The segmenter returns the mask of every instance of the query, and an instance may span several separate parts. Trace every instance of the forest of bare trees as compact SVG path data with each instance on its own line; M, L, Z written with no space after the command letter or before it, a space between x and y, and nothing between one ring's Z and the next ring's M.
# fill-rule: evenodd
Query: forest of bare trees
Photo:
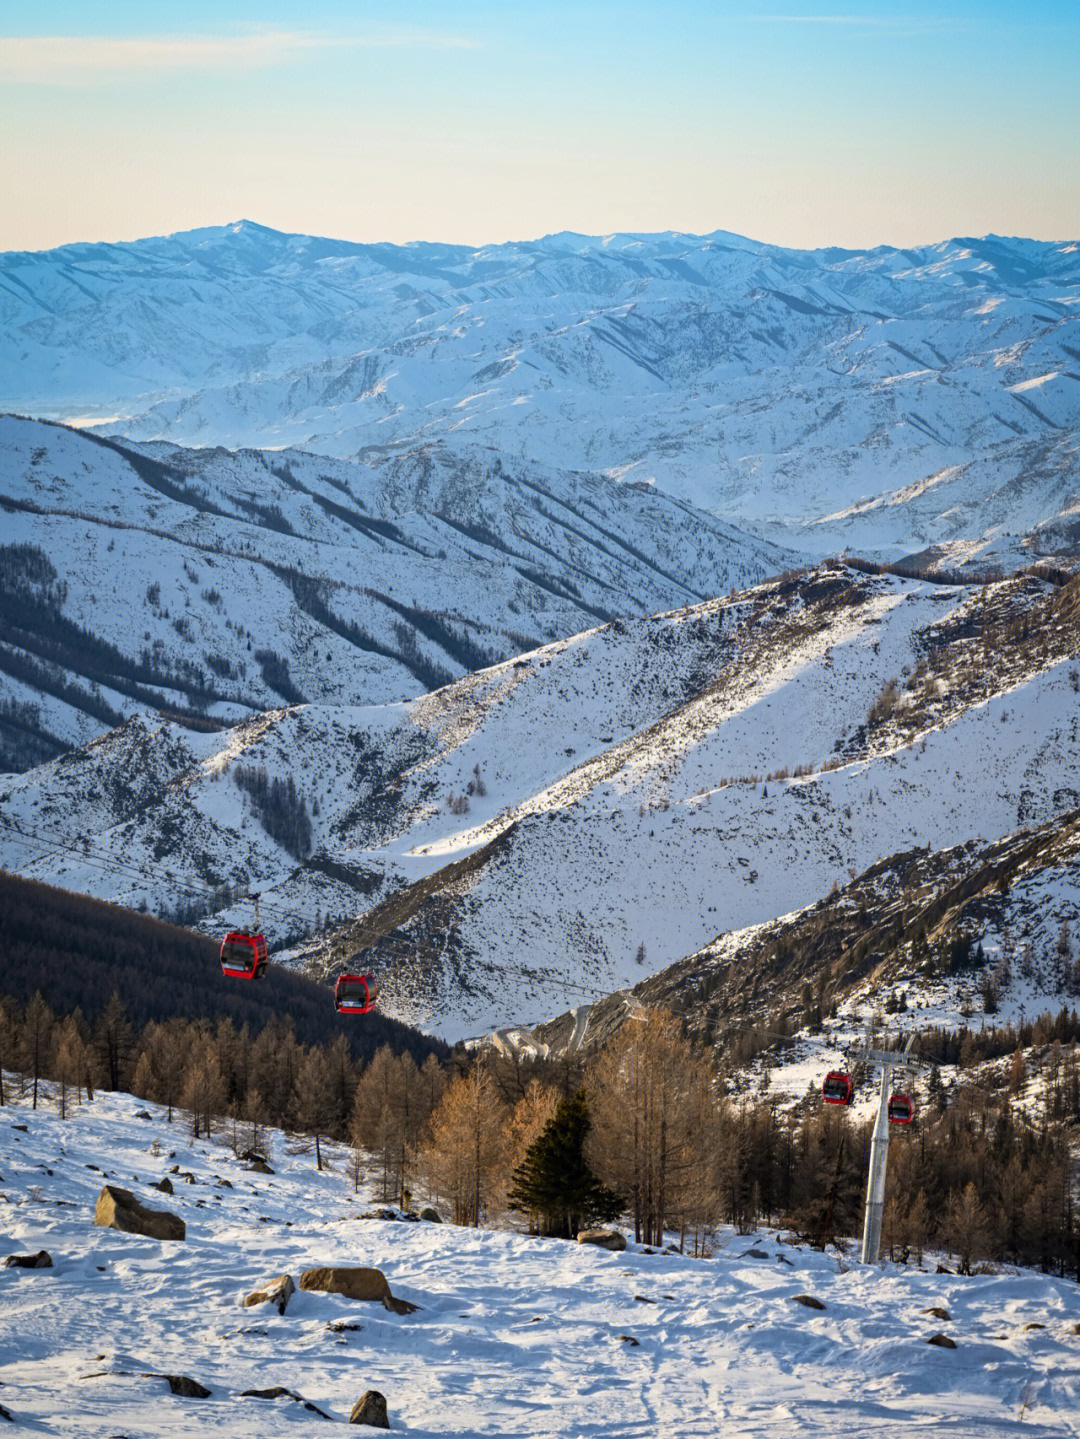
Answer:
M220 1133L247 1149L259 1149L267 1125L285 1129L308 1145L315 1167L328 1164L327 1140L350 1146L348 1168L357 1186L362 1175L386 1205L432 1204L459 1225L508 1224L558 1234L567 1211L548 1195L546 1215L529 1211L543 1157L560 1154L559 1143L579 1143L579 1170L598 1195L616 1196L620 1220L646 1246L676 1245L707 1254L722 1223L747 1233L762 1222L780 1226L804 1242L845 1248L859 1231L870 1127L814 1099L787 1110L767 1097L730 1098L711 1051L693 1045L676 1019L659 1009L623 1027L599 1054L555 1062L455 1051L447 1062L382 1047L366 1065L355 1062L343 1035L324 1045L299 1043L290 1022L274 1020L255 1034L228 1021L152 1020L136 1031L115 993L91 1026L77 1011L58 1017L37 993L23 1005L0 996L0 1104L55 1105L64 1116L102 1089L129 1091L164 1107L167 1118L197 1137ZM1016 1103L1026 1074L1019 1050L1006 1085L991 1088L960 1078L947 1094L939 1086L910 1130L893 1137L882 1245L893 1258L921 1261L927 1248L949 1251L962 1272L983 1261L1019 1261L1080 1278L1080 1229L1068 1143L1079 1070L1076 1045L1055 1040L1043 1057L1048 1089L1037 1119Z

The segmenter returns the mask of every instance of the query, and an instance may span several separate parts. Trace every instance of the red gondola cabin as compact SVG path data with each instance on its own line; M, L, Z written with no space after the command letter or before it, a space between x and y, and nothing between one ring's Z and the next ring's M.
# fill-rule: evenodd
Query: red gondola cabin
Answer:
M221 944L220 959L222 971L227 976L245 979L261 978L267 965L267 945L263 934L251 934L245 931L236 931L228 934Z
M888 1103L887 1116L890 1123L899 1124L909 1124L913 1121L915 1111L913 1099L909 1095L897 1093L890 1096Z
M842 1105L848 1105L852 1102L853 1094L853 1083L850 1075L840 1072L831 1072L826 1075L822 1088L823 1099L826 1103Z
M335 1007L341 1014L356 1015L367 1014L375 1008L378 992L377 984L373 975L341 974L335 983L334 998Z

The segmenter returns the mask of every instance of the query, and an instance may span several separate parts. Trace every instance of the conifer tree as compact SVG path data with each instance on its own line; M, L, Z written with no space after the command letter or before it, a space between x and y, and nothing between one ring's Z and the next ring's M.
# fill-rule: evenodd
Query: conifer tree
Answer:
M516 1171L509 1201L511 1208L529 1214L548 1236L570 1238L591 1222L613 1220L622 1209L622 1196L600 1184L585 1158L584 1146L590 1123L585 1091L580 1090L571 1098L560 1102L554 1115L528 1150L523 1161Z

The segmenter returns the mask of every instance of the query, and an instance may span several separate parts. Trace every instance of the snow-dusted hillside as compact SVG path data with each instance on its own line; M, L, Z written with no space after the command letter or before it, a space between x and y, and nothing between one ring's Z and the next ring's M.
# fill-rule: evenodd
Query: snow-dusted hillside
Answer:
M379 976L388 1012L450 1037L550 1016L692 954L723 932L761 923L809 905L883 857L922 845L937 850L1044 822L1080 806L1080 579L1057 588L1033 576L965 589L830 566L644 620L612 622L481 672L410 703L358 708L306 706L270 712L223 734L197 735L173 726L133 722L80 751L5 783L0 791L0 862L72 889L165 911L180 900L202 899L211 932L239 917L209 892L226 882L262 888L272 942L282 946L343 920L334 938L295 946L285 958L330 971L359 947ZM310 846L290 853L271 837L275 819L237 779L243 765L295 784L312 828Z
M915 249L791 251L729 235L560 235L477 250L436 244L368 245L282 234L244 222L162 238L0 256L0 406L62 418L96 419L133 438L205 445L295 447L380 461L434 447L452 463L469 447L487 446L511 465L589 471L649 483L734 521L776 525L783 540L817 557L847 546L893 557L939 545L953 563L975 557L1011 564L1026 546L1077 549L1080 388L1080 246L1000 237L963 238Z
M419 456L379 468L304 454L180 450L168 445L126 451L69 428L0 417L0 503L5 520L0 562L0 768L19 768L89 739L122 717L165 708L231 721L286 701L369 704L414 697L463 673L615 615L641 614L741 587L785 567L786 553L663 494L594 477L504 465L489 453Z
M207 1427L236 1437L318 1432L329 1419L343 1422L363 1392L377 1388L387 1399L391 1431L434 1439L447 1435L612 1436L676 1435L700 1439L731 1433L753 1439L836 1439L854 1429L885 1439L916 1428L973 1439L1020 1431L1034 1439L1076 1434L1080 1399L1075 1284L1025 1270L964 1277L889 1266L867 1268L763 1234L722 1233L716 1256L703 1260L631 1246L622 1254L511 1233L361 1218L369 1198L352 1195L349 1156L335 1152L335 1172L320 1173L279 1134L273 1136L271 1177L250 1172L223 1143L191 1141L156 1108L117 1093L72 1110L69 1120L23 1105L4 1109L0 1127L0 1197L5 1217L0 1254L50 1252L51 1269L0 1268L0 1404L16 1426L101 1439L121 1433L185 1436ZM266 1277L325 1264L374 1265L383 1269L394 1292L420 1307L408 1316L322 1293L297 1292L281 1317L270 1306L242 1309L242 1298ZM106 1180L127 1187L146 1203L178 1213L188 1225L186 1241L168 1243L93 1227L94 1201ZM193 1176L169 1197L150 1189L174 1164ZM211 1392L202 1399L172 1394L165 1375L185 1375ZM926 1341L944 1331L957 1347L932 1347ZM807 1294L824 1307L813 1311L795 1300ZM277 1398L243 1394L282 1386Z
M634 986L633 999L611 995L577 1018L566 1015L540 1027L535 1037L557 1054L573 1039L576 1049L599 1047L644 1004L679 1014L690 1035L716 1047L733 1082L757 1088L767 1071L770 1097L792 1104L819 1090L825 1071L852 1068L852 1055L870 1026L895 1048L901 1035L932 1029L980 1031L1026 1024L1077 1006L1080 983L1080 809L988 843L974 840L938 852L921 846L887 857L812 905L777 919L727 932L699 951ZM877 1104L873 1084L859 1092L855 1113L871 1119ZM958 1077L946 1066L941 1076L946 1087ZM1047 1097L1035 1087L1036 1109Z

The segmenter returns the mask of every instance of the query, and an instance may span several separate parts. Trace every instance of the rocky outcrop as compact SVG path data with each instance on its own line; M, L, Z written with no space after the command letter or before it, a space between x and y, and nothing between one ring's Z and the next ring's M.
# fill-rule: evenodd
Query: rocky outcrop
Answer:
M373 1268L339 1266L309 1269L301 1274L299 1285L300 1290L340 1294L349 1299L381 1303L392 1312L403 1314L414 1312L417 1306L393 1296L383 1271Z
M290 1298L295 1292L295 1286L291 1276L286 1273L262 1282L258 1289L248 1294L244 1300L244 1307L252 1307L264 1303L272 1303L280 1316L284 1313Z
M14 1254L6 1257L4 1261L4 1267L14 1267L32 1269L39 1269L53 1267L52 1257L46 1250L42 1249L35 1254L18 1255Z
M616 1230L609 1230L598 1228L579 1231L576 1237L578 1244L586 1244L601 1247L616 1252L620 1252L626 1250L626 1240L622 1233Z
M385 1397L379 1391L369 1390L364 1393L354 1406L350 1414L349 1423L389 1429Z
M148 1208L140 1203L131 1192L113 1185L104 1185L98 1197L93 1221L95 1225L163 1240L185 1240L187 1227L182 1219L167 1211Z

